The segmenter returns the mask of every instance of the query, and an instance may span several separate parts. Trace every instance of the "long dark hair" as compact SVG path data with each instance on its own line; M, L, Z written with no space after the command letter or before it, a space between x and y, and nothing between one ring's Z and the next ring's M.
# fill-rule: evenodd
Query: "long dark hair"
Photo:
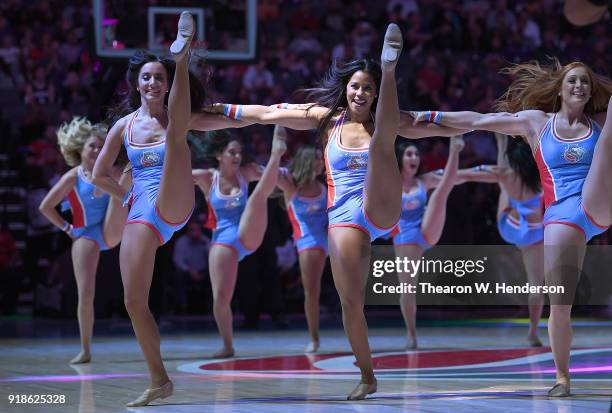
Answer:
M138 77L141 69L146 63L155 62L161 63L167 71L168 79L168 88L171 88L174 76L175 68L175 62L171 59L167 57L160 57L144 50L137 50L129 60L128 67L125 78L128 88L127 92L120 95L120 102L108 109L107 124L112 125L121 118L130 113L135 111L141 105L140 95L137 90L138 84ZM190 71L189 76L190 86L191 112L199 112L203 106L206 96L205 84L208 79L201 80ZM165 103L167 106L169 93L165 95Z
M375 82L377 91L379 90L381 77L381 69L378 63L369 59L362 59L344 63L334 62L325 77L314 88L304 89L302 91L307 93L305 98L307 102L313 102L318 106L327 107L329 111L319 124L317 128L317 136L323 143L325 142L324 135L332 118L340 107L347 107L346 87L353 74L358 71L362 71L371 75ZM375 98L372 104L373 111L376 108L377 98Z
M400 173L403 171L403 157L405 152L408 147L413 146L416 148L420 155L420 150L418 146L415 142L411 141L403 141L395 146L395 153L397 162L399 167ZM416 175L418 175L420 168L420 163L419 167Z
M524 186L536 193L541 191L541 182L537 166L529 145L521 139L510 139L506 153L508 158L509 164L513 171L518 174Z
M230 142L235 141L239 142L242 145L239 139L233 136L226 130L219 130L206 133L203 139L199 139L200 145L198 151L198 155L218 167L218 161L215 157L222 153L226 149Z

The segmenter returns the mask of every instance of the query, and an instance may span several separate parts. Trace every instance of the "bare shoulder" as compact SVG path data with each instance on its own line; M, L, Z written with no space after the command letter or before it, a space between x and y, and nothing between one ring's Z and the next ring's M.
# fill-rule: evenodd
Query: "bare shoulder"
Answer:
M71 183L73 184L77 182L76 181L78 173L79 166L75 166L62 175L61 180L62 182L66 184Z
M192 171L192 175L195 181L198 183L202 182L202 183L211 181L214 174L215 169L211 168L207 169L193 169Z
M109 132L109 135L113 134L118 135L119 135L123 134L128 123L128 119L132 117L134 113L131 113L121 118L117 121L115 123L112 127Z
M532 148L536 147L541 132L544 127L553 114L549 113L539 110L524 110L517 113L513 115L518 117L526 122L528 135L526 137L528 142Z
M70 178L75 178L77 177L80 166L77 166L73 167L64 174L65 177Z
M539 110L524 110L519 112L513 115L518 116L518 117L532 122L541 123L545 123L551 118L553 114L549 113Z
M305 108L308 114L308 116L316 119L319 121L325 118L329 114L330 110L329 108L315 104L314 104ZM334 120L339 116L343 109L338 109L331 118Z

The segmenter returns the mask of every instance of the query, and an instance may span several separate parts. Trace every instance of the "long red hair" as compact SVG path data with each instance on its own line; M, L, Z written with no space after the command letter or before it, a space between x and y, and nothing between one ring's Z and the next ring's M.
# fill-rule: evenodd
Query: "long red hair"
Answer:
M514 113L524 110L540 110L550 113L558 112L561 107L561 100L559 94L563 80L568 72L577 67L583 67L589 76L591 85L591 97L584 109L585 113L592 114L606 111L612 91L612 79L596 74L585 64L581 62L573 62L566 65L561 65L558 59L554 58L551 64L547 66L534 62L518 64L502 69L501 73L513 76L513 81L506 92L496 101L495 107L497 111Z

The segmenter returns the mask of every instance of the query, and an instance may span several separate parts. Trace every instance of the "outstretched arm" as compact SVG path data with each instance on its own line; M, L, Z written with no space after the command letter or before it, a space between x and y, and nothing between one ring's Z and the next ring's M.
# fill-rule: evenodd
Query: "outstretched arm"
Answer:
M439 112L435 111L417 112L413 112L414 122L432 122L438 124L455 128L485 130L515 136L524 136L529 140L530 144L535 143L537 135L548 119L546 113L538 110L527 110L511 114L513 113L491 113L483 114L476 112L465 111L459 112Z
M212 131L221 129L236 128L240 128L251 125L253 123L235 119L214 113L202 112L197 113L192 113L189 122L189 130L206 131Z
M298 130L316 129L321 119L323 119L328 112L327 108L316 106L308 108L304 108L294 107L286 108L282 105L265 106L259 105L234 105L217 103L207 109L209 112L224 115L230 118L241 120L246 122L262 124L274 124Z
M240 167L240 172L247 182L259 181L263 173L264 167L255 162L251 162Z
M400 123L398 131L398 135L410 139L418 139L427 137L440 136L450 137L464 134L470 132L466 127L465 129L459 128L449 127L433 123L424 122L420 123L415 123L415 119L409 111L400 111Z
M214 169L192 169L192 177L194 181L195 185L199 187L206 198L211 188L214 171Z
M480 165L475 167L463 169L458 169L454 184L459 185L468 182L493 183L498 183L502 174L502 170L494 165ZM434 188L438 186L442 178L445 169L439 169L419 175L419 177L427 189Z
M480 165L475 167L466 169L462 169L458 171L456 184L461 184L467 182L494 183L498 183L501 177L503 169L497 166L493 165Z

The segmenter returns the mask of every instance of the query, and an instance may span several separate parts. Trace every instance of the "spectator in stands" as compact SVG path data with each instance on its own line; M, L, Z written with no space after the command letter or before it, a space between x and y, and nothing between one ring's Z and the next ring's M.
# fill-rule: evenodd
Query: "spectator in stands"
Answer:
M183 313L193 314L194 310L202 310L201 304L206 300L206 309L212 300L208 270L208 256L210 239L202 232L202 225L196 218L188 224L186 232L177 239L174 245L173 261L177 271L175 282L175 287L177 303Z

